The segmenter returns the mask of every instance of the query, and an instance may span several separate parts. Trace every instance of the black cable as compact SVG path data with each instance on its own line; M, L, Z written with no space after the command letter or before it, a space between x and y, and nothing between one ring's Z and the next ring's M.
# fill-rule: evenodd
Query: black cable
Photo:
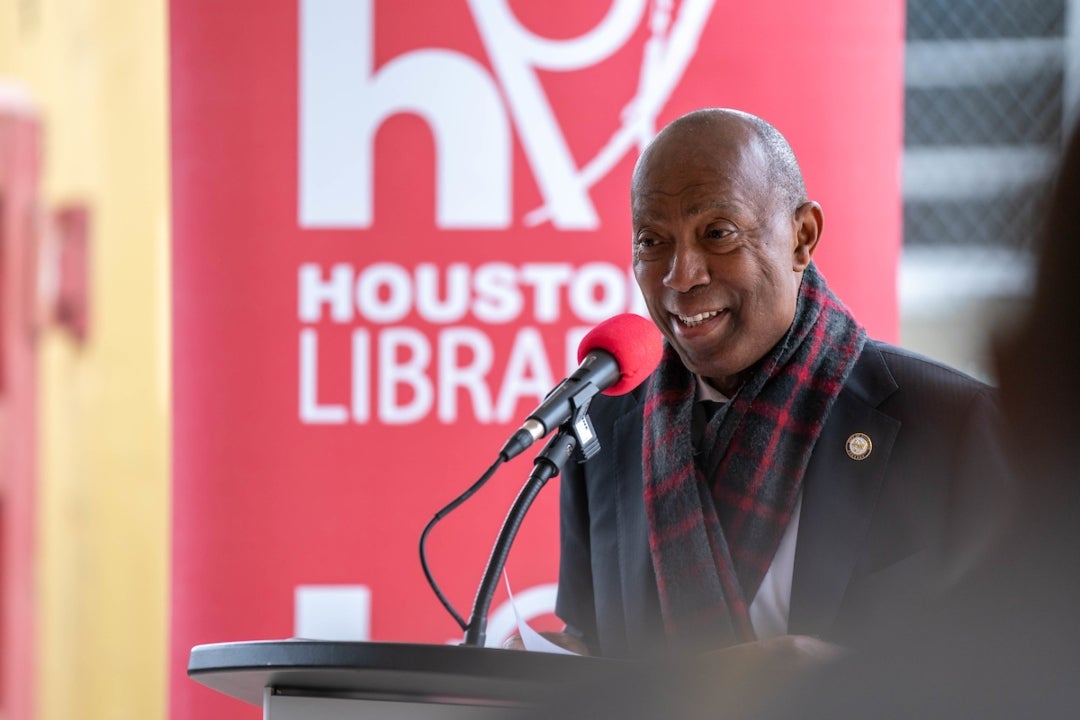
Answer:
M420 537L419 546L420 559L423 571L431 589L462 630L467 630L468 624L454 608L439 588L428 566L425 547L427 535L437 523L477 492L494 474L497 469L504 461L501 455L474 484L435 514L425 527Z

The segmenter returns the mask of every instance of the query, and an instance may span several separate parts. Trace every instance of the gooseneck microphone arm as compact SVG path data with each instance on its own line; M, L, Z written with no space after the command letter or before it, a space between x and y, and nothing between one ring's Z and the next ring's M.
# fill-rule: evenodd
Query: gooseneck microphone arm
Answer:
M529 508L543 487L550 478L557 476L576 448L577 442L574 431L567 422L548 442L534 460L533 470L506 517L497 537L475 599L471 615L465 630L464 645L480 647L485 646L487 617L497 584L506 562L512 543Z

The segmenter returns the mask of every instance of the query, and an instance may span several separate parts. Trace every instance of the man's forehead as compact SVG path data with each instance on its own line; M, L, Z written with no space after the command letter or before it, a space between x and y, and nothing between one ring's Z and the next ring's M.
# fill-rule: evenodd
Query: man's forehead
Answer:
M662 216L669 217L673 214L686 217L707 213L744 210L766 204L771 194L767 171L754 157L744 158L734 154L726 156L718 155L710 157L698 156L682 162L674 162L646 163L639 170L631 187L631 212L635 219Z
M699 215L741 211L746 209L747 202L742 194L736 189L726 192L719 192L716 186L699 185L689 188L680 193L671 193L658 190L635 193L632 200L631 209L634 222L643 222L668 218L673 215L685 217L693 217Z
M683 186L672 192L657 187L634 193L631 204L631 208L635 214L647 215L670 211L671 207L678 207L678 213L696 215L710 210L725 209L741 206L745 199L745 193L725 182L706 182L706 184L695 184Z

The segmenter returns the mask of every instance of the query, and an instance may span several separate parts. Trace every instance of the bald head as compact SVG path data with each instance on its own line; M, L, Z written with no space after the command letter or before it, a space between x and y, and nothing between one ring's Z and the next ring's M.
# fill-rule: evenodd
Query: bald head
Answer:
M788 142L776 128L761 118L738 110L719 108L708 108L691 112L678 118L662 129L641 155L635 167L632 183L632 193L637 194L644 179L645 170L651 163L664 162L665 157L677 162L685 162L694 156L704 160L700 155L725 154L746 151L759 154L764 175L761 179L768 184L771 195L791 210L808 201L802 173L796 158Z

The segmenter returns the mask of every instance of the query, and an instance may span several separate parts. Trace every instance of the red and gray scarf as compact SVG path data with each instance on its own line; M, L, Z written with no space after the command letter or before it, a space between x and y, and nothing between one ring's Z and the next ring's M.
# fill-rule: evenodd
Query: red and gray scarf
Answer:
M793 323L781 341L754 367L735 395L706 425L697 463L689 432L697 383L669 344L649 384L644 411L643 471L650 546L667 634L673 645L704 644L714 647L755 639L748 609L771 563L794 508L808 461L828 414L866 341L866 334L811 264L804 273Z

